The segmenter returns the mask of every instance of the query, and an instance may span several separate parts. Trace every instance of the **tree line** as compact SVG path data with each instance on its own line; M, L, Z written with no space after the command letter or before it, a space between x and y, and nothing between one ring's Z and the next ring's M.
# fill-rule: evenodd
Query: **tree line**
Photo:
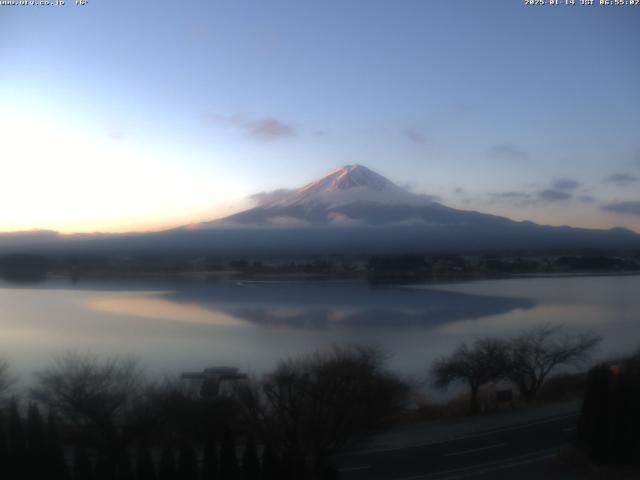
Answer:
M149 382L138 362L127 358L103 358L71 352L58 356L50 366L36 373L35 382L22 402L10 396L13 382L7 363L0 361L0 420L0 463L7 479L122 480L244 480L263 479L294 480L339 478L338 472L331 466L330 457L355 444L383 422L404 412L413 392L411 385L387 368L388 358L380 349L370 347L338 346L282 360L271 373L235 382L228 389L194 389L178 378ZM559 328L546 326L526 331L511 339L482 337L469 344L463 343L451 354L436 361L430 370L435 384L441 388L458 381L469 385L471 412L479 412L478 391L484 384L507 379L517 386L524 401L532 401L548 377L557 367L583 361L601 339L593 334L563 335Z
M185 438L175 445L168 442L156 452L144 440L140 440L134 448L122 448L115 457L109 450L95 449L80 438L76 439L72 448L60 436L57 417L50 413L45 422L38 406L33 403L29 405L25 417L20 413L17 401L12 400L6 414L0 423L0 465L3 478L12 479L40 480L45 478L55 480L101 480L106 479L129 480L172 480L229 479L248 480L289 478L272 451L265 451L261 462L254 440L250 438L245 443L241 459L237 455L237 446L231 430L224 428L220 446L212 442L205 443L202 452L198 453L193 443Z
M178 380L147 382L138 363L130 358L101 359L87 354L67 353L58 357L51 366L37 373L35 383L29 394L29 404L20 403L15 397L8 400L0 418L0 464L9 480L45 478L72 480L209 480L330 479L339 478L338 472L327 463L329 457L357 440L359 435L402 410L410 387L385 367L386 357L377 348L335 347L328 350L286 359L264 377L247 379L213 396L204 395ZM6 361L0 364L0 395L8 393L11 383ZM46 421L41 420L44 409L48 412Z

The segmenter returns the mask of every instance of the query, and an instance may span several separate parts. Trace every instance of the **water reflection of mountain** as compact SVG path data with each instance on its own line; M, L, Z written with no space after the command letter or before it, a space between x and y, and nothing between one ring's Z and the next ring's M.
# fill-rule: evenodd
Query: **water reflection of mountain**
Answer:
M333 326L356 329L372 327L376 328L429 326L454 321L504 314L516 309L528 309L534 307L534 302L526 299L475 295L424 289L417 290L398 287L372 287L362 283L350 282L244 282L239 284L229 283L218 283L198 286L192 285L186 289L178 289L166 295L166 299L180 303L196 303L210 309L223 312L245 321L268 327L282 327L308 329L325 329Z

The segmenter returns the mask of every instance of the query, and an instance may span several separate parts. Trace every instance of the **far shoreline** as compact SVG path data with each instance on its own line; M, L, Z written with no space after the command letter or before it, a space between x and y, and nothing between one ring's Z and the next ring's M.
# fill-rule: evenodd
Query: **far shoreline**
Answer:
M147 280L151 279L217 281L235 282L240 286L247 284L290 282L302 283L307 282L348 282L368 284L373 287L379 287L456 284L469 282L499 280L579 278L590 277L632 277L640 275L640 270L626 271L590 271L542 272L499 274L484 274L434 275L417 278L404 278L400 276L385 279L373 278L365 273L342 274L328 273L254 273L229 270L223 271L148 272L95 272L78 275L67 273L50 272L36 279L12 279L0 277L0 288L23 287L36 286L52 280L68 280L71 285L82 283L85 280Z

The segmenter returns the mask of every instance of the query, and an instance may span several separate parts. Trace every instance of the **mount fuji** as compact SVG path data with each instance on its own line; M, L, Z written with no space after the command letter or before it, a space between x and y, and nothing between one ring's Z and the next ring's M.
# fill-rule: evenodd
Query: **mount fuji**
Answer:
M435 201L433 197L411 193L366 167L359 165L348 165L336 169L324 176L296 190L282 190L254 195L252 198L258 202L258 206L219 220L188 226L193 229L241 226L319 227L344 226L426 226L459 225L483 222L511 222L507 219L449 208Z
M19 251L141 255L278 255L353 254L360 255L415 252L452 252L565 251L581 249L610 249L640 250L640 235L622 228L603 230L548 226L472 211L459 210L442 205L432 197L411 193L364 166L349 165L334 170L323 177L296 190L278 190L252 196L257 206L224 218L153 233L66 237L50 232L45 235L0 236L0 252Z

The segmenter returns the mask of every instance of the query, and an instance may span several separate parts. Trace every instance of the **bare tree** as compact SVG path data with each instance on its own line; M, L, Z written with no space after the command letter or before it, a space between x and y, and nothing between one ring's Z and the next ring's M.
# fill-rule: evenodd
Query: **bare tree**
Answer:
M509 342L509 360L507 365L506 376L517 386L523 399L528 402L532 401L550 373L559 366L578 364L586 360L595 347L601 342L602 338L591 333L587 333L580 335L560 335L562 326L544 325L529 330L516 337Z
M499 339L487 338L477 339L470 347L464 341L451 355L441 358L434 363L431 369L431 373L435 386L439 388L447 388L450 384L458 382L466 383L470 389L470 409L472 413L479 413L478 393L481 386L504 377L507 359L507 344Z
M37 373L37 383L31 392L33 398L49 406L66 417L70 421L78 424L91 425L101 434L109 454L124 444L121 427L126 424L125 418L142 387L142 374L137 362L132 359L120 359L112 358L102 360L94 356L72 352L68 352L56 358L52 367Z
M250 381L238 386L237 392L245 417L253 431L260 435L265 443L279 450L290 458L307 459L317 468L327 456L342 449L362 433L383 419L401 410L408 393L408 386L385 368L386 357L377 348L335 347L329 350L292 358L280 363L276 370L261 381Z

